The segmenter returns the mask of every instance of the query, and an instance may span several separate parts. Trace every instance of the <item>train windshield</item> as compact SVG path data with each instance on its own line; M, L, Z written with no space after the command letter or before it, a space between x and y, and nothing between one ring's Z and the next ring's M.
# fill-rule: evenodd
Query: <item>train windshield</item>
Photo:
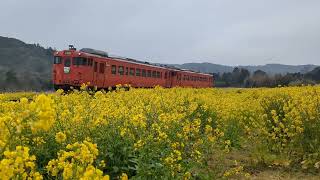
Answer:
M61 57L57 56L55 56L54 59L54 64L61 64L62 62L62 61Z
M66 67L70 67L71 63L71 62L70 58L66 58L64 61L64 66Z
M81 57L74 57L73 60L73 65L79 65L77 66L82 65L86 65L84 66L88 65L88 61L87 58Z

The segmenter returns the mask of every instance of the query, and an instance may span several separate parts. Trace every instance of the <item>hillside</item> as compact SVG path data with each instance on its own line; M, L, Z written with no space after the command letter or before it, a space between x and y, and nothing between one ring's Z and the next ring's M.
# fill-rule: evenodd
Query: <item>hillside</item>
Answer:
M269 74L281 74L292 73L296 73L300 72L301 73L305 73L310 71L317 67L316 65L293 65L273 64L265 64L267 65L249 66L237 66L243 68L248 69L251 73L257 70L261 70L264 71ZM174 66L185 69L190 69L196 71L211 73L218 73L231 72L234 68L233 66L229 66L216 64L208 63L186 63L182 64L174 64Z
M261 70L266 72L268 74L280 74L293 73L297 73L299 72L304 74L312 70L318 66L314 65L292 65L274 64L265 64L267 65L251 66L238 66L247 69L251 72L253 72L257 70Z
M51 84L50 82L51 76L52 52L54 51L50 48L46 49L37 44L27 44L19 40L12 38L2 37L0 36L0 90L45 90L50 88Z
M309 72L304 75L309 79L312 79L318 82L320 82L320 67L318 67Z
M186 63L182 64L173 64L173 66L184 69L188 69L201 72L212 73L217 73L232 72L233 68L232 66L221 65L217 64L207 63Z

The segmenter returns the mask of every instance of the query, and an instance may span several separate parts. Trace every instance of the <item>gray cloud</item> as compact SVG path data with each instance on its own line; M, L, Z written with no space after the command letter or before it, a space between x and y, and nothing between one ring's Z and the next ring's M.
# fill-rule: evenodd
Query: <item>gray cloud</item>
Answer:
M109 0L71 0L67 1L63 0L50 1L46 0L30 0L26 1L12 0L0 0L0 35L18 38L29 43L39 43L44 46L51 46L60 49L66 48L68 44L73 44L77 47L90 47L109 51L110 53L155 62L172 63L195 62L207 62L232 65L240 65L274 63L293 64L319 64L320 30L320 1L316 0L303 1L299 0L244 0L240 1L222 0L142 0L138 1L122 0L113 1Z

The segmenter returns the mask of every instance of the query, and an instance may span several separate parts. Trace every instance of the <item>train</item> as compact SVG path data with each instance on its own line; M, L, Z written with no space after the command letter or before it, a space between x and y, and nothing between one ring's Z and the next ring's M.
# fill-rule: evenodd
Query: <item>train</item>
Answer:
M153 63L117 56L110 55L106 52L89 48L85 48L78 50L70 44L69 49L54 52L53 69L53 85L55 89L62 89L79 88L82 84L86 84L90 87L100 89L104 89L113 88L120 84L123 85L129 85L130 87L145 88L151 88L157 86L161 86L165 88L180 87L207 88L214 86L214 78L212 74L202 73L166 65Z

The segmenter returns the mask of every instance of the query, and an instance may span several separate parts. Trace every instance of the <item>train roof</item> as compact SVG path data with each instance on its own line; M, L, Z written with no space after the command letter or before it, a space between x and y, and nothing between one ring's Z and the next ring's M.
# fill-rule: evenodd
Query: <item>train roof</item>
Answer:
M97 50L89 48L83 48L79 50L81 51L79 52L84 52L90 54L92 54L104 57L108 57L108 53L104 51L100 50Z
M205 73L199 72L194 71L189 69L182 69L175 66L168 65L164 64L156 63L151 63L146 61L142 61L130 58L114 55L110 55L106 52L105 51L97 50L89 48L83 48L78 51L83 52L89 54L106 58L110 58L123 60L125 61L132 62L144 65L159 67L168 69L176 71L181 71L186 72L199 74L208 75L212 76L212 74Z

